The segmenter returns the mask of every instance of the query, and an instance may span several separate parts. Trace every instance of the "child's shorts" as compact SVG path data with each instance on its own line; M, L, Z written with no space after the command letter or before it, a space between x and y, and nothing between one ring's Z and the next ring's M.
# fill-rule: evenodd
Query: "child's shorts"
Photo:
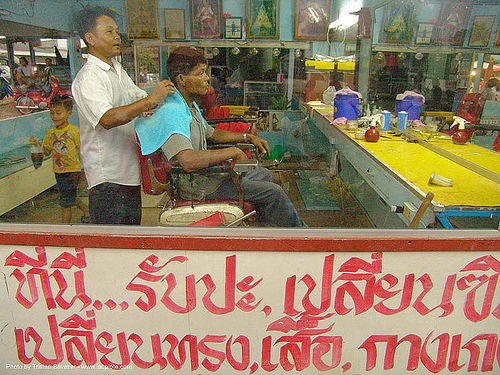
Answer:
M60 206L66 208L75 206L76 204L77 189L81 173L82 172L69 172L67 173L55 173L55 176L60 196Z

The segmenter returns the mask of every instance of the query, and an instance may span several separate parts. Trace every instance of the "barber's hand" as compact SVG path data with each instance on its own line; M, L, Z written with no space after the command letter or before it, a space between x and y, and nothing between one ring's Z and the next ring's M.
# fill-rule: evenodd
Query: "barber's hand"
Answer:
M238 161L243 161L248 160L248 156L240 149L237 147L231 147L233 154L232 159Z
M247 137L251 143L255 145L259 150L262 155L266 154L266 152L269 156L270 152L269 146L267 141L252 134L247 134Z
M148 97L150 103L150 107L155 107L164 100L167 95L175 93L175 87L173 83L169 80L163 80L157 84L153 90Z

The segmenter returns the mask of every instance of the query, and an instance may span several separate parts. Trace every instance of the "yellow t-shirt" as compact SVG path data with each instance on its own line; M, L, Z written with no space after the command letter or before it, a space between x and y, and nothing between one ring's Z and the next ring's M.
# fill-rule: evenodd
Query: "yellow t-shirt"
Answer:
M43 147L51 151L53 160L53 169L55 173L80 172L81 168L79 152L80 152L80 135L79 128L69 123L68 125L60 129L54 127L48 130L43 142Z

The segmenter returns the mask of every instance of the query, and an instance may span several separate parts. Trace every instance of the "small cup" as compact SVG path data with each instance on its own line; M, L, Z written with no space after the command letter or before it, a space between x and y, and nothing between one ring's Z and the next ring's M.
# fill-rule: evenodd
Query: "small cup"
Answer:
M399 121L398 125L398 129L402 132L403 132L406 130L408 119L408 113L405 111L402 111L398 112L398 121Z
M43 149L42 144L38 143L36 144L31 144L30 149L30 155L35 169L39 168L42 164L44 155L43 154Z
M357 130L358 126L358 121L356 120L348 120L346 126L347 130Z
M384 119L384 124L382 130L385 131L389 131L390 129L390 112L386 110L382 111L382 112Z

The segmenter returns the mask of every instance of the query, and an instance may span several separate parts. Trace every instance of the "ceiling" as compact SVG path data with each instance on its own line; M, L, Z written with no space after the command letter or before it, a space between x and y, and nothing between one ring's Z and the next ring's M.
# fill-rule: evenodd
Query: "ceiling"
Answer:
M0 19L0 25L1 35L5 35L8 39L25 40L37 40L41 38L53 38L55 39L66 38L70 36L69 32L51 29L24 24Z

